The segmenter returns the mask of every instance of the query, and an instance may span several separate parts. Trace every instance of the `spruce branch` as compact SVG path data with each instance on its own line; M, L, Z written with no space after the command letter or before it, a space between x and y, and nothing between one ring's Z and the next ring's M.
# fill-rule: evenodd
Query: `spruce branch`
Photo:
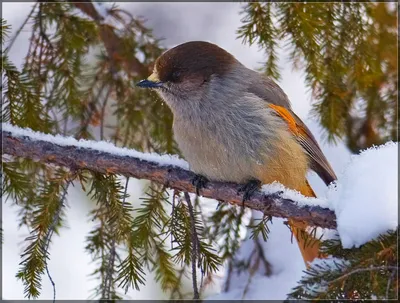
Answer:
M347 278L352 275L359 273L373 271L397 270L398 272L399 267L393 266L381 266L375 267L369 266L371 267L363 268L358 268L349 272L348 272L333 280L324 283L331 284L332 284L340 281Z
M195 216L193 208L189 194L186 191L184 194L186 202L187 202L190 216L191 226L191 236L192 246L193 246L191 251L192 257L191 255L192 269L192 281L193 285L194 295L193 299L199 299L200 297L197 282L196 262L199 255L198 248L199 241L196 229L195 220Z
M49 141L36 140L28 136L18 137L7 131L2 130L3 154L37 160L41 162L67 167L71 169L88 170L104 174L113 173L140 179L147 179L180 191L196 193L196 189L192 184L195 173L174 166L162 166L157 163L147 161L137 158L117 155L93 149L71 146L61 146ZM287 218L297 221L305 221L311 226L316 226L332 229L336 228L336 219L333 211L316 206L298 206L295 201L284 198L278 194L266 194L259 191L254 193L251 199L245 202L245 206L260 211L268 216ZM242 205L242 198L238 191L240 185L226 182L210 182L199 192L203 197L215 199L236 205Z
M32 229L29 236L26 238L27 246L21 256L22 260L20 264L20 269L15 277L24 283L25 289L25 295L29 298L35 298L39 296L40 292L42 275L46 272L49 276L54 289L55 285L49 273L47 266L47 260L49 257L49 253L48 249L52 234L55 232L57 233L62 221L62 217L64 213L63 208L65 196L65 191L61 192L61 189L64 189L63 183L69 183L73 178L68 171L59 170L50 180L40 180L37 185L38 192L35 196L33 202L34 210L32 213Z

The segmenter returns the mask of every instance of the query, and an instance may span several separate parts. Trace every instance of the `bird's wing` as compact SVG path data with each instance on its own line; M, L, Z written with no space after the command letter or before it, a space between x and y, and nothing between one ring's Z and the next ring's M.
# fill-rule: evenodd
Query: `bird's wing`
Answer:
M289 99L280 87L273 81L267 78L263 78L263 86L258 85L250 87L249 92L256 95L269 103L269 107L288 124L290 130L306 152L310 160L310 168L316 172L327 185L338 178L337 177L331 166L320 148L314 136L308 128L296 114L292 111Z
M323 153L318 144L315 138L311 132L306 125L302 122L300 118L289 109L273 104L269 104L269 107L273 109L275 113L286 121L288 125L290 130L306 152L309 157L311 161L311 169L315 171L327 185L333 181L337 179L336 175Z

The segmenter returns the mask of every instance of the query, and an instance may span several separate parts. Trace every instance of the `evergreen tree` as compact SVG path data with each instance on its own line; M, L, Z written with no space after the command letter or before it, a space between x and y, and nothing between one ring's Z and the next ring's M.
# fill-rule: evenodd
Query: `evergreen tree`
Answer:
M79 185L97 205L88 217L97 224L86 238L86 252L91 255L97 266L93 274L100 281L92 297L110 300L122 299L129 288L139 289L146 282L145 269L153 271L163 290L174 299L194 297L181 292L182 278L189 273L199 281L212 281L213 273L226 261L229 267L238 266L248 268L249 264L235 265L235 254L240 246L240 233L248 210L223 204L208 216L203 212L199 200L177 191L172 192L157 183L148 184L140 207L133 210L127 190L129 178L124 179L112 172L101 174L86 170L56 167L22 158L2 158L2 196L19 209L19 224L29 227L30 232L16 277L25 285L25 297L38 298L43 276L48 270L47 265L54 233L61 236L65 221L65 199L70 186ZM9 37L9 26L2 20L2 121L41 132L94 140L111 140L115 145L147 152L180 154L172 135L172 114L155 94L134 88L132 84L148 76L155 60L164 50L144 21L113 5L103 17L92 2L37 2L23 25L32 27L29 48L22 67L18 68L7 58L15 40ZM245 18L238 34L248 43L257 43L266 51L267 59L264 72L278 79L277 52L278 40L286 38L293 44L292 61L306 67L307 81L315 96L315 112L331 137L346 137L350 150L357 151L362 148L396 138L397 112L397 70L395 12L384 4L337 4L248 3L245 8ZM397 233L388 233L358 249L344 250L337 241L323 242L326 253L345 260L336 267L313 267L290 296L294 298L365 298L373 294L380 298L394 298L397 294L398 277L393 268L397 266ZM269 216L258 222L252 219L252 238L267 240ZM312 295L305 290L310 284L320 285ZM363 109L364 116L353 115L355 105ZM325 287L323 275L327 275L332 283ZM368 277L372 286L361 284Z

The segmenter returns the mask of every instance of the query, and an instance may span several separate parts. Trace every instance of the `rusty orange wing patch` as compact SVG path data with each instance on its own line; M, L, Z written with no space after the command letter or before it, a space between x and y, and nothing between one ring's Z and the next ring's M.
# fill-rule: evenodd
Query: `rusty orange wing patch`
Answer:
M308 128L297 115L293 113L290 109L269 103L269 107L273 109L277 115L284 119L288 125L289 129L293 134L296 139L301 145L308 155L310 160L311 169L315 171L327 185L333 181L337 179L337 178L333 170L328 161L324 155L311 131Z
M286 121L288 125L290 130L293 134L297 136L298 135L300 130L297 125L296 122L295 118L293 117L287 108L272 104L269 104L269 108L270 107L280 116Z

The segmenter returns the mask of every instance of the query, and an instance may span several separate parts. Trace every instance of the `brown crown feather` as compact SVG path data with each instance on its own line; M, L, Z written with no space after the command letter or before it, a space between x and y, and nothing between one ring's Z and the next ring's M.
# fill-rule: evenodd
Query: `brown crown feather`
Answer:
M228 71L237 60L228 52L214 44L201 41L193 41L191 42L183 43L167 51L158 58L155 63L155 68L158 74L159 79L164 82L169 81L178 81L184 77L192 77L194 76L203 77L207 80L212 74L222 75Z

